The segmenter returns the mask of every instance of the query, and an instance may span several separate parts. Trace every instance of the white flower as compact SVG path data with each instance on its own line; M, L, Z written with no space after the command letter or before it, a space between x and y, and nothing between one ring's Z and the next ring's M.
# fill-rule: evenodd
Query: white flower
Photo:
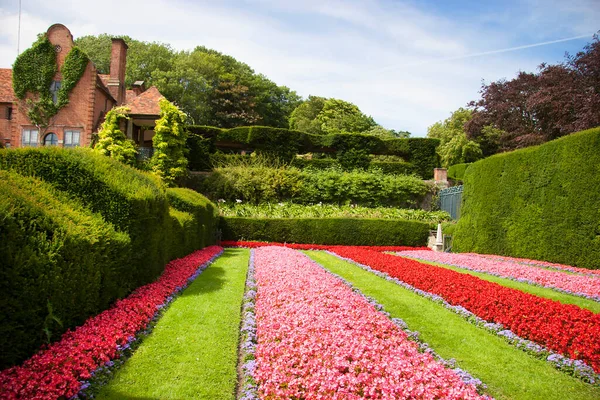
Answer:
M224 203L227 201L223 199L218 199L218 202L220 203Z
M286 203L278 203L279 206L283 207L285 204Z
M237 204L238 203L242 203L242 200L238 199L236 199Z

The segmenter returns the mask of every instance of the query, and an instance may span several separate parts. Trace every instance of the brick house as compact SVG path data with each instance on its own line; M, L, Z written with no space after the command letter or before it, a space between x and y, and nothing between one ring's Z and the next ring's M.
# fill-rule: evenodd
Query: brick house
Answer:
M151 148L154 124L160 113L158 102L163 97L154 86L145 91L143 82L137 81L131 90L127 90L125 84L125 74L127 51L127 45L122 38L114 38L112 42L110 74L99 74L94 64L90 61L80 79L69 95L69 103L58 111L48 127L42 131L29 121L23 109L23 100L17 99L12 88L12 69L0 69L0 140L8 147L55 145L64 147L89 146L92 141L92 134L97 132L107 111L116 106L124 105L130 108L130 120L126 128L127 136L135 141L139 146ZM53 85L60 85L61 77L61 70L67 55L74 45L73 37L68 28L61 24L54 24L47 30L47 37L56 50L58 71L55 75Z

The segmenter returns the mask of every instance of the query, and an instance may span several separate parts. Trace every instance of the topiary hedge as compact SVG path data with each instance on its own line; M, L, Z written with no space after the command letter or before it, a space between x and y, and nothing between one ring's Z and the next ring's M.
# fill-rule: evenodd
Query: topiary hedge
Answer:
M398 220L340 218L269 219L263 218L221 217L220 225L223 240L248 240L295 243L342 245L392 245L421 246L426 245L429 232L429 225L423 222Z
M338 158L344 159L346 154L350 154L357 158L355 153L360 152L362 156L370 154L393 155L401 157L414 166L416 172L425 179L433 178L433 169L439 165L439 160L435 150L439 144L439 139L422 138L394 139L383 140L376 136L364 134L349 134L315 135L288 129L254 126L228 129L200 126L189 126L188 129L192 135L198 135L210 139L217 149L225 150L238 149L246 149L277 156L285 160L292 160L295 154L303 154L311 152L324 153L337 153ZM193 148L190 148L190 157L196 159Z
M447 172L448 178L456 180L461 181L463 180L466 169L472 163L463 163L459 164L456 164L449 167Z
M166 190L171 206L177 210L191 214L197 223L195 237L198 242L193 249L201 248L215 243L216 237L215 236L218 224L218 210L215 204L199 193L193 190L185 188L170 188Z
M107 308L114 299L124 296L131 287L131 277L128 259L131 244L127 234L118 232L98 214L93 213L74 200L43 181L0 170L0 278L0 370L15 364L29 356L45 342L56 339L67 329L81 324L90 316Z
M489 253L528 258L568 264L586 268L600 268L600 128L595 128L558 139L539 146L493 156L472 164L467 170L464 177L463 203L460 218L454 234L454 249L463 252Z
M130 283L133 289L154 279L159 275L170 258L168 247L164 245L164 229L169 223L169 205L166 194L166 190L158 178L122 164L85 148L65 149L55 147L35 148L23 148L0 151L0 169L16 171L23 175L35 176L51 184L58 189L66 192L86 205L91 211L99 213L118 230L130 234L132 250L129 260L129 276L124 280Z

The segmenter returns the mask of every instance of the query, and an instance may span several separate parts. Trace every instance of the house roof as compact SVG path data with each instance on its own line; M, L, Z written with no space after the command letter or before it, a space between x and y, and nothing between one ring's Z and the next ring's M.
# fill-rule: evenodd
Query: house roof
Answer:
M12 81L12 69L0 69L0 102L10 102L12 103L15 99L15 95L13 90Z
M127 104L125 104L130 110L129 114L134 115L151 115L160 116L160 110L159 101L164 97L154 85L148 89L130 100L131 93L127 93Z
M125 103L127 104L132 102L133 100L137 95L136 95L135 91L131 90L127 89L129 90L126 90L126 98Z

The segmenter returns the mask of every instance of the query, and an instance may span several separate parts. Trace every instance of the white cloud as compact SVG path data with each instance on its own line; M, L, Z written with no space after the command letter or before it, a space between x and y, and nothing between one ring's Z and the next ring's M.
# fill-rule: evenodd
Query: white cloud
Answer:
M353 102L383 125L397 130L408 130L420 136L426 134L426 128L438 120L446 118L454 110L477 98L482 79L489 81L512 77L520 70L533 71L543 60L543 52L526 50L466 58L460 57L592 32L600 17L597 0L572 0L569 4L556 0L530 0L517 11L499 9L458 21L419 7L419 3L382 0L305 0L301 2L276 0L218 1L155 0L137 1L108 0L102 3L81 0L74 6L70 0L24 2L21 37L22 50L30 45L38 34L56 22L64 23L75 36L104 33L130 36L139 40L169 42L175 49L191 49L200 44L233 56L279 84L288 86L304 96L311 94L341 98ZM0 67L10 67L16 56L17 4L0 6Z

